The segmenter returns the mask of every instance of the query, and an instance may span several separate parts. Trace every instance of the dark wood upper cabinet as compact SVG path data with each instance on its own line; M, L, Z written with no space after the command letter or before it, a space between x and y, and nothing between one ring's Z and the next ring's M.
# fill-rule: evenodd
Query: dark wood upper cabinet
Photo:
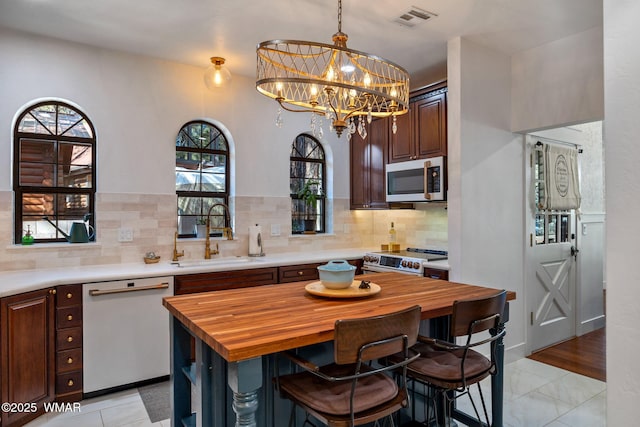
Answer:
M369 135L364 139L357 133L353 134L350 141L350 209L384 209L388 207L386 201L385 168L388 145L388 127L389 119L377 119L367 126Z
M414 127L414 141L417 158L421 158L443 156L447 156L447 139L446 92L442 92L425 98L415 102L413 106Z
M423 88L412 93L410 99L410 110L407 114L397 117L397 129L396 134L389 132L388 163L398 162L447 155L447 92L446 81Z
M412 116L413 110L411 109L406 113L396 117L396 133L393 133L391 124L388 129L389 139L388 154L389 152L389 162L396 162L410 160L414 154L413 141Z

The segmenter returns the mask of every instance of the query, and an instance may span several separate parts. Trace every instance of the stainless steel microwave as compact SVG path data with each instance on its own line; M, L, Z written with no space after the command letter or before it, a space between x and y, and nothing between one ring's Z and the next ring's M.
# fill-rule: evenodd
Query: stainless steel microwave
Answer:
M438 201L446 200L446 187L445 183L446 173L445 169L446 165L445 157L440 156L431 158L388 164L386 166L386 187L387 191L386 198L386 202L415 202Z

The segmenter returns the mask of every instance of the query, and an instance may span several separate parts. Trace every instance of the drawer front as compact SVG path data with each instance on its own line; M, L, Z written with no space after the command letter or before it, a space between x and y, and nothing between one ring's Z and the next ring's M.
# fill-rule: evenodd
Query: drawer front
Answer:
M180 275L175 277L175 295L239 288L270 284L276 284L278 281L278 267L265 268L231 271L206 273L198 274Z
M358 275L363 274L362 270L363 264L363 259L354 259L350 260L347 260L347 262L351 265L356 267L356 271L355 274Z
M56 394L64 394L76 391L82 390L82 371L76 371L68 373L60 374L56 376Z
M56 351L65 350L75 348L82 348L82 340L83 336L82 331L82 327L76 327L72 328L65 329L56 331Z
M76 305L77 306L64 307L60 307L56 309L56 325L57 329L62 329L80 326L82 325L82 306Z
M77 305L82 305L82 290L81 285L65 285L56 287L56 307L65 307Z
M279 283L283 283L299 281L310 280L316 280L319 278L319 274L317 268L320 264L302 264L304 265L285 266L279 268Z
M82 348L73 349L64 351L60 351L56 353L56 373L65 373L73 371L82 370Z
M443 270L431 268L424 268L424 277L428 277L436 279L444 280L448 280L449 274L448 270Z

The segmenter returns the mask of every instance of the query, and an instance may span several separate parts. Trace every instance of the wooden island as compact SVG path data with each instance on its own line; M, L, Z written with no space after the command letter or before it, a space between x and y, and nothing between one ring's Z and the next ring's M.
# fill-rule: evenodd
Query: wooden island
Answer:
M382 288L378 294L363 298L324 298L311 295L304 290L309 281L202 293L164 298L163 304L171 313L172 415L172 426L189 425L222 427L231 425L277 427L287 425L288 410L273 389L271 380L274 370L274 353L285 350L307 348L332 344L335 320L372 316L400 310L417 304L421 306L423 319L445 319L451 313L454 300L493 295L496 289L396 273L380 273L356 277L360 280L370 280ZM492 426L502 426L502 366L492 382ZM501 341L498 346L498 362L502 365L504 349ZM195 362L191 354L191 336L195 337ZM191 384L195 385L195 398L191 399ZM515 300L515 293L509 292L507 300Z

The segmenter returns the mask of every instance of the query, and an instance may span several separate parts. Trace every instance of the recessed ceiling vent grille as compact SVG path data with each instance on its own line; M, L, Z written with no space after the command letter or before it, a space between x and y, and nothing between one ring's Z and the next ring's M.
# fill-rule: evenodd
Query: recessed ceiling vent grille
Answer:
M418 8L412 5L411 8L403 13L399 17L394 18L394 22L410 28L428 21L432 18L436 17L437 15L431 12Z

